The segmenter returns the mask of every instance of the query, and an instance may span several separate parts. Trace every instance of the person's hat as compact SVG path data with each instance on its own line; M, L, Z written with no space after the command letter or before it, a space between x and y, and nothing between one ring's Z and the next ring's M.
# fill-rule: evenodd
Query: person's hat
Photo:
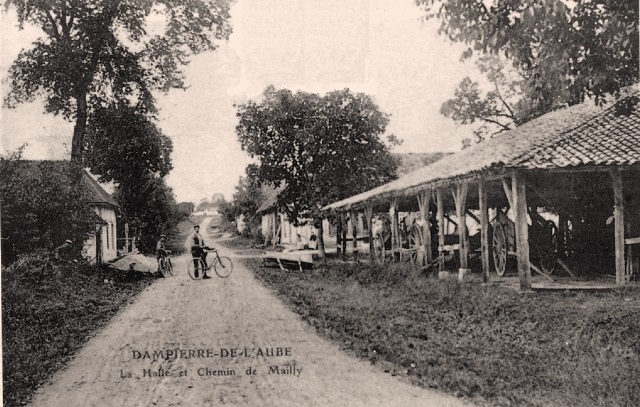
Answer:
M68 239L64 241L66 242L64 243L72 244L73 243L70 239Z
M162 234L161 233L160 238L161 238L165 237L164 238L168 237L164 234Z
M195 228L199 228L200 226L199 225L195 225L194 228L195 230Z

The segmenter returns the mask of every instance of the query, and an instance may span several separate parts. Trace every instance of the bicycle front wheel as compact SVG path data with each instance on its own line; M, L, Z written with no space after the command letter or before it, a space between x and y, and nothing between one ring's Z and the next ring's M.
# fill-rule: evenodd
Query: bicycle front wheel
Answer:
M214 265L215 272L219 277L224 278L228 277L232 273L233 269L233 264L230 258L224 256L220 256L218 260Z
M173 276L173 270L171 260L167 258L165 268L166 274Z
M203 261L199 259L193 259L188 262L188 266L187 268L189 276L194 280L201 279L203 275L205 270Z

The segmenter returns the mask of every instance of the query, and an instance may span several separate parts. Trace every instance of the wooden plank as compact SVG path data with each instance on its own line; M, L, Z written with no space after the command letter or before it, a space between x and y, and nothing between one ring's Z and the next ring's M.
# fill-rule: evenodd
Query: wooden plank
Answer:
M488 218L489 218L487 202L487 195L486 184L484 180L480 178L479 187L479 207L480 215L481 235L481 255L483 274L483 281L487 284L490 280L490 271L489 224Z
M529 257L528 227L527 216L526 186L523 176L517 172L514 172L512 178L512 198L513 208L515 215L516 245L518 268L518 272L520 280L520 291L531 291L531 271Z
M611 174L613 186L614 204L614 223L615 245L616 284L621 285L625 284L625 260L624 256L625 252L624 237L624 206L623 185L622 176L619 171L612 171Z
M442 193L441 189L436 189L437 208L438 230L438 238L439 266L439 271L444 271L444 262L443 249L445 242L445 234L444 209L444 205Z

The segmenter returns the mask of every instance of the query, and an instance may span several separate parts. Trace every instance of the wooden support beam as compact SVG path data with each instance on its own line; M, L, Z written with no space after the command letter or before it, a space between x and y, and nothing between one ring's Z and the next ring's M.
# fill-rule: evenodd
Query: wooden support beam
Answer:
M625 271L625 247L624 214L624 200L622 174L618 171L611 171L611 175L613 183L614 207L614 223L615 245L616 284L621 285L626 284Z
M357 245L357 218L355 209L352 208L350 211L350 218L352 227L353 249L353 253L354 259L358 260L357 259L358 252Z
M341 213L340 215L336 217L336 249L337 255L340 255L342 251L342 222L341 217Z
M531 291L531 271L529 259L528 225L527 218L527 212L526 189L525 180L521 174L514 172L512 178L512 208L515 214L516 243L518 270L520 281L520 291Z
M341 212L341 216L340 220L341 224L341 237L342 259L346 260L347 238L347 229L346 216L345 212Z
M418 195L418 201L420 212L421 219L422 223L422 227L424 254L424 258L418 261L418 263L422 262L422 264L429 264L433 261L431 247L432 246L431 239L430 227L429 212L429 206L431 191L425 191Z
M504 179L503 177L502 182L503 188L510 208L515 208L513 201L513 195L512 186L511 184L510 186L505 177Z
M480 179L479 184L479 207L480 215L481 235L481 255L483 275L483 282L488 283L490 279L489 230L489 224L488 217L489 219L487 200L487 192L485 180Z
M440 271L444 271L444 258L443 249L445 242L445 233L444 210L444 205L442 193L441 189L436 189L437 208L438 230L438 246L439 262L438 266Z
M372 262L374 258L374 245L373 222L373 208L370 204L366 206L365 211L367 222L369 234L369 251L371 258Z
M389 212L391 220L392 245L392 250L396 251L395 250L399 248L398 223L397 202L396 198L392 198L390 205L390 209ZM395 260L395 253L394 258Z
M466 201L468 190L468 183L461 183L456 186L454 196L454 200L456 208L456 212L458 219L459 252L460 260L460 268L464 269L468 269L468 243L466 227Z

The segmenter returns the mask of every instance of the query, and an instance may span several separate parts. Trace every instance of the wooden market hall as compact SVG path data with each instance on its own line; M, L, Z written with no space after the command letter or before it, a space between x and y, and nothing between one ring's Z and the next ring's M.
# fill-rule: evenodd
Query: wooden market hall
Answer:
M464 271L474 267L482 271L484 280L489 281L492 269L501 277L510 268L517 270L521 290L531 290L531 272L547 276L555 269L576 276L615 275L616 284L621 285L638 276L640 250L640 86L634 85L623 89L618 100L600 107L591 101L548 113L519 127L472 146L379 187L334 203L323 208L343 219L347 216L354 220L361 212L365 217L368 231L374 230L373 218L386 219L386 227L369 239L369 251L377 260L410 258L419 264L436 267L441 271L458 267ZM477 225L479 232L470 236L468 224ZM352 235L355 252L358 236L353 228Z

